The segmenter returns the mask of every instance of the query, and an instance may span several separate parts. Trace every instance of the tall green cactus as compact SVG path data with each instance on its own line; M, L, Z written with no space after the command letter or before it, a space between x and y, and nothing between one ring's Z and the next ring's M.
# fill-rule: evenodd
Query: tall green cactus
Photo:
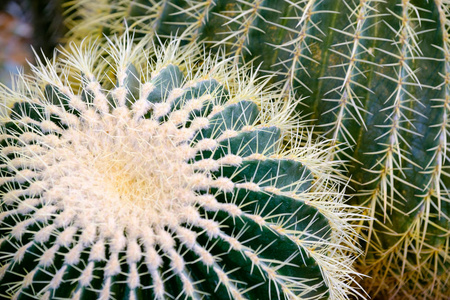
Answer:
M3 118L0 130L0 297L15 299L163 299L171 298L208 299L346 299L363 294L351 286L357 274L353 269L355 228L348 221L361 218L357 211L342 203L343 198L336 188L339 180L330 172L334 164L326 159L327 148L314 144L292 115L296 101L284 102L278 95L263 89L265 82L257 79L247 68L237 69L220 56L204 56L192 45L180 47L178 39L157 50L144 42L134 45L127 33L122 38L109 40L107 44L84 43L60 54L58 59L33 67L34 75L18 79L14 91L3 88L0 95L9 114ZM109 57L102 57L105 46ZM112 77L104 72L113 69Z
M238 0L180 1L176 0L94 1L77 0L68 22L74 39L88 31L99 34L124 31L123 20L142 37L157 34L160 38L178 34L188 41L202 41L213 49L219 45L225 45L228 53L239 62L254 60L260 67L261 74L274 74L273 81L280 83L283 95L305 98L297 109L309 117L316 130L331 140L331 146L345 151L330 153L330 158L348 159L346 169L357 195L353 199L354 203L367 207L372 218L363 234L366 240L366 254L359 266L360 270L371 277L365 284L370 295L382 298L447 299L450 292L450 222L450 148L449 144L450 132L450 1L444 0L353 0Z

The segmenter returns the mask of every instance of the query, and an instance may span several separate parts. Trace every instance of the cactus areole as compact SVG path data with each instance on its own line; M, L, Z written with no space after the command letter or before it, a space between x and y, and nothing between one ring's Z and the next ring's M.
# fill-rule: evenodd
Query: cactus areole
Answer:
M155 299L177 298L242 299L328 298L341 299L359 291L348 288L354 276L347 250L352 248L352 228L343 216L349 215L329 171L330 165L322 159L323 148L306 140L290 116L295 105L277 100L274 94L264 91L249 73L233 68L227 60L200 54L193 45L179 48L177 40L159 49L142 42L135 47L128 35L108 41L111 61L104 62L98 44L87 42L66 52L53 62L40 63L35 68L33 77L20 77L14 90L3 89L2 100L7 111L1 125L0 232L0 296L15 299ZM115 71L112 77L102 72L109 66ZM287 139L291 148L284 147Z

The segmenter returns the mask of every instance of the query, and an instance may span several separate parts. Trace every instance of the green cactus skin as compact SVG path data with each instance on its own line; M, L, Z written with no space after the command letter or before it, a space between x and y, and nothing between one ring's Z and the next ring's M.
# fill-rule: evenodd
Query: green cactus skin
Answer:
M67 23L74 26L76 17L83 20L72 31L74 35L83 34L85 28L98 33L120 31L124 29L119 23L126 18L129 27L146 37L156 32L160 36L169 36L176 32L188 41L200 40L211 46L226 45L228 53L242 62L254 59L256 63L261 63L261 73L273 73L284 94L304 97L303 105L299 107L303 114L309 114L315 129L331 140L332 146L346 151L329 156L350 160L346 169L357 195L353 203L367 207L372 218L363 234L367 240L365 256L359 266L360 271L371 277L364 284L372 297L378 296L382 299L448 299L450 282L450 223L450 157L449 152L450 100L450 1L370 0L293 0L179 1L173 0L105 1L92 5L90 1L77 0L78 4L85 10L76 10ZM100 15L104 16L99 22L94 20Z
M15 90L2 89L2 103L14 103L2 121L0 155L1 166L0 255L0 296L13 299L161 299L173 298L200 299L348 299L351 295L362 296L362 291L350 287L358 274L351 267L358 250L354 247L355 227L348 222L363 217L342 202L343 195L335 189L339 182L329 171L334 165L325 159L327 150L305 138L298 123L291 117L295 102L288 104L275 94L262 89L264 82L257 81L246 69L238 70L220 57L203 55L192 45L179 48L179 39L158 50L143 42L135 46L128 35L107 42L110 61L104 62L104 44L84 43L59 54L60 58L33 66L34 75L18 79ZM114 69L114 76L105 76L104 69Z

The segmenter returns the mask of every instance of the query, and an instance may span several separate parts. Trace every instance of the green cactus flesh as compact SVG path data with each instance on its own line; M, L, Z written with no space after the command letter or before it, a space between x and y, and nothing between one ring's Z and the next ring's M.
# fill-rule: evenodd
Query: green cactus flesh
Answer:
M363 234L366 241L366 254L359 267L361 271L373 278L364 283L372 297L380 294L380 299L409 297L413 299L448 299L450 277L447 271L450 267L450 178L449 174L450 78L450 49L449 28L450 2L446 0L415 1L411 0L383 1L318 0L180 1L104 1L96 6L86 5L85 1L78 0L84 10L79 10L72 15L83 20L73 31L74 35L88 27L97 32L111 32L124 30L118 20L126 19L129 27L135 29L139 36L148 36L157 33L161 37L177 33L188 41L203 41L214 49L223 44L230 55L240 62L252 60L261 64L261 73L271 73L285 95L294 94L305 99L298 109L310 117L316 130L331 140L331 144L344 152L330 154L331 158L338 157L349 161L346 168L348 176L352 178L357 197L353 198L354 203L369 208L368 213L372 218ZM89 14L95 15L113 8L113 12L96 23Z
M1 127L0 296L15 299L154 299L179 298L242 299L327 298L342 299L357 291L349 287L356 273L351 269L352 236L354 231L345 218L355 218L341 202L343 196L336 191L333 176L328 175L329 164L322 158L326 152L302 139L298 125L289 122L292 107L274 98L249 77L216 58L198 56L191 46L178 49L177 40L153 54L156 59L151 63L149 48L132 45L127 35L109 43L110 65L114 70L114 81L104 74L100 46L92 44L72 48L72 54L63 51L55 62L35 67L33 77L19 79L16 90L4 91L1 96L13 104ZM302 145L285 148L285 139L302 141ZM283 123L272 116L283 116Z

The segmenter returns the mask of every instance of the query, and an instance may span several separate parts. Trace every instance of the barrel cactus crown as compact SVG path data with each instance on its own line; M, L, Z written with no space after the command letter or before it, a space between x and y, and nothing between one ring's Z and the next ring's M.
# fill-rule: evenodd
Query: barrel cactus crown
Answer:
M367 206L371 219L363 232L365 243L365 254L358 264L358 269L369 277L364 283L370 296L382 299L449 299L450 239L450 145L450 1L446 0L217 0L210 1L144 0L105 0L99 1L75 0L70 7L67 22L71 28L70 39L77 39L88 31L100 37L102 33L122 32L124 20L142 36L168 36L177 33L187 42L202 41L213 50L218 45L225 46L228 54L235 57L237 63L253 60L261 64L261 74L274 74L283 94L306 98L298 109L310 117L317 133L330 139L332 149L346 149L341 152L330 151L330 157L349 160L345 174L353 179L353 204Z
M262 88L264 82L256 81L250 69L235 69L229 60L203 54L193 45L181 47L177 39L160 48L144 42L134 45L128 34L108 41L106 59L103 44L85 42L59 54L59 58L33 67L34 75L19 79L14 90L3 89L1 95L7 113L1 125L0 296L14 299L164 299L168 298L211 299L344 299L362 292L350 287L357 273L352 269L355 229L348 221L361 217L342 202L343 197L336 187L340 180L331 171L333 164L324 159L328 149L312 141L291 116L295 102L287 103Z

